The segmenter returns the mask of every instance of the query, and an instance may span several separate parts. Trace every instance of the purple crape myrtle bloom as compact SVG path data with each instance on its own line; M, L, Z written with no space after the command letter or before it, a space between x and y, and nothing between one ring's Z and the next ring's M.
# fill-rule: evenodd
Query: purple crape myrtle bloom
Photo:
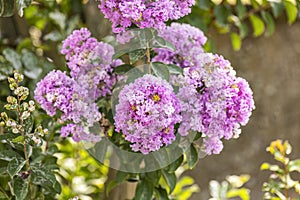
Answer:
M207 155L212 153L216 154L220 153L223 148L223 145L221 139L225 138L226 139L237 138L241 132L240 127L242 125L246 125L253 110L255 108L254 103L252 90L251 90L247 81L242 78L236 77L236 73L231 66L230 62L226 60L221 56L208 53L202 53L198 58L201 65L184 69L184 74L178 81L181 85L177 95L180 101L182 108L182 122L178 130L181 135L185 136L191 131L195 131L203 133L204 137L204 145Z
M61 136L64 137L68 137L71 133L72 135L72 139L76 142L82 141L83 140L88 141L95 142L99 141L101 136L90 134L88 131L84 130L83 126L75 124L67 124L67 125L62 127L61 130Z
M74 123L78 126L80 124L85 127L91 127L95 123L101 119L101 115L95 102L91 102L87 95L88 91L80 85L73 79L66 75L66 73L58 70L53 70L46 75L41 81L37 83L37 86L35 90L35 96L34 96L36 100L46 112L49 116L53 116L59 112L60 110L61 114L61 120ZM84 135L80 136L79 133L87 134L87 132L83 132L77 131L76 133L74 132L73 138L83 138L88 139ZM95 139L94 135L90 134L90 139ZM61 134L66 135L66 132ZM75 130L79 130L78 128Z
M103 12L105 17L109 19L112 23L112 29L114 33L119 33L125 31L129 27L134 25L140 28L151 28L160 29L165 27L165 22L169 20L175 20L180 18L190 13L191 11L191 6L195 4L195 0L101 0L99 5L99 9Z
M198 55L204 52L203 47L207 40L206 36L204 34L201 30L188 24L182 24L173 22L171 26L164 28L166 29L159 30L159 35L169 42L173 44L176 50L172 51L171 49L163 48L158 48L154 50L157 54L153 59L153 61L157 61L162 62L166 64L174 64L179 66L183 68L187 67L196 66L200 65L199 59L197 59Z
M36 100L46 112L50 116L54 116L58 110L62 111L65 114L69 114L72 110L72 100L74 92L75 81L73 79L66 75L66 73L59 70L54 70L49 73L39 82L37 84L35 91L35 98Z
M144 154L148 154L150 152L158 150L164 145L170 144L175 138L174 129L174 125L181 121L180 111L181 109L179 102L173 91L173 89L169 83L162 79L151 75L144 75L144 76L135 80L135 82L125 86L119 94L119 102L116 106L116 113L114 118L115 122L116 131L121 132L125 135L125 140L130 141L132 150L136 152L139 151Z
M98 42L96 38L91 37L90 31L86 28L82 28L79 30L75 30L71 35L66 38L63 42L61 53L64 54L67 61L67 66L69 67L71 76L79 83L84 84L87 89L93 93L87 94L94 100L102 96L110 95L113 86L117 80L117 76L113 72L113 68L123 63L121 60L113 60L114 48L110 45L102 42Z

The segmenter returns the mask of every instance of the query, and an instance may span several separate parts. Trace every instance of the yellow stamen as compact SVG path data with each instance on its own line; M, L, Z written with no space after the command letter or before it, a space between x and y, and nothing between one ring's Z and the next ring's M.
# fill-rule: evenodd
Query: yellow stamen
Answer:
M160 96L158 94L154 94L156 95L153 95L152 100L156 102L160 101Z
M164 131L165 134L168 134L170 130L170 128L168 126Z

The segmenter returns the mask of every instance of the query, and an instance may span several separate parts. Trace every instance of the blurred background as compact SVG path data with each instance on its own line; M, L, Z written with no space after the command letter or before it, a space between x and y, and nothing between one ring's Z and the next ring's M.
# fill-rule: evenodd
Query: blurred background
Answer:
M221 54L232 63L238 75L248 80L253 90L256 104L256 108L247 126L242 128L242 134L238 140L225 141L224 149L220 155L214 155L201 158L195 169L185 172L192 177L202 190L192 196L192 200L209 199L208 182L213 179L221 181L231 174L250 174L251 178L247 185L251 190L251 199L262 199L262 184L270 174L260 171L260 166L264 161L273 162L272 157L266 151L266 147L275 139L289 140L293 148L292 158L300 158L300 26L300 22L296 21L293 25L288 25L286 16L282 15L276 21L276 27L274 33L267 37L253 37L249 35L243 39L242 45L239 51L234 51L229 33L221 34L220 27L207 27L206 34L211 44L210 49L216 53ZM38 68L44 69L41 71L32 66L31 83L32 90L35 83L49 71L54 68L65 69L63 57L58 52L61 42L72 30L81 26L85 26L89 28L95 37L100 39L110 34L110 24L100 13L96 1L65 0L54 3L50 1L40 1L25 9L23 19L16 14L10 17L0 17L0 51L7 47L21 51L26 48L36 53L40 57L47 58L47 64L39 63ZM183 20L194 25L201 25L201 15L194 12L191 17ZM3 84L5 80L1 79L0 85L2 97L4 94ZM107 169L102 169L100 176L107 174ZM0 65L1 70L5 72L5 65ZM103 186L105 180L101 180L99 184ZM83 168L87 165L83 164Z

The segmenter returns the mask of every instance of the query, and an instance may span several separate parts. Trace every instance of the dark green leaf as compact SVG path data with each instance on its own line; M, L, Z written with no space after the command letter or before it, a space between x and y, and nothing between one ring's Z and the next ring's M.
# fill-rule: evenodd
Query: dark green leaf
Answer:
M292 3L292 2L285 0L284 3L284 5L286 10L286 14L288 19L288 23L290 24L294 23L297 17L297 11L298 13L297 6L297 5Z
M23 159L19 160L16 158L15 158L11 160L8 165L7 170L7 171L11 178L12 178L18 173L19 173L25 164L27 162Z
M282 13L284 9L284 4L281 2L270 2L270 3L272 10L273 14L276 18L280 16Z
M56 193L60 193L61 189L60 185L56 179L56 178L53 172L49 170L45 167L35 166L31 166L32 172L32 179L31 179L34 184L39 185L43 187L52 192L55 191Z
M167 192L164 188L158 187L160 188L155 188L155 190L158 195L158 200L169 200L169 198Z
M59 32L56 30L53 31L47 34L42 38L45 40L49 40L54 42L61 41L63 39L63 35Z
M189 167L191 168L195 167L196 163L197 165L198 159L198 152L196 148L195 148L193 144L191 144L189 149L186 152L187 162Z
M15 195L16 200L22 200L26 199L26 198L28 191L28 182L19 177L17 177L14 181L13 187Z
M13 65L14 69L18 70L20 71L22 67L21 58L21 57L17 52L10 48L7 48L3 50L3 54L8 61Z
M162 170L163 177L167 184L170 189L169 193L171 194L175 187L176 186L177 178L174 172L170 173L166 170Z
M150 182L154 185L157 185L159 181L161 174L160 170L156 170L158 171L149 172L145 174L145 176L149 181Z
M251 0L251 5L252 5L254 9L258 9L260 6L257 0Z
M211 0L198 0L198 4L201 9L205 10L209 10L209 7L210 9L212 5L213 5Z
M249 16L250 21L252 25L254 31L253 34L254 37L258 37L258 36L262 35L265 29L264 23L257 15L253 14Z
M19 155L19 154L12 150L4 150L0 151L0 160L10 161L14 159L15 158L19 159L19 160L23 158Z
M9 17L13 15L14 13L15 1L13 0L0 0L0 17Z
M234 50L236 51L240 50L242 42L241 37L236 33L232 32L230 35L231 39L231 42Z
M146 50L144 49L139 49L131 52L129 52L129 55L130 63L133 64L138 61L140 60L144 61L145 57L145 54Z
M16 0L16 4L18 12L18 14L22 17L24 13L23 10L23 9L27 7L31 4L31 0Z
M153 72L156 76L166 80L169 81L170 75L169 69L168 68L165 64L157 62L153 62L152 64L151 62L151 68L153 71Z
M275 30L275 24L273 18L270 13L263 11L262 14L263 19L266 23L267 28L266 29L266 35L269 36L273 34Z
M121 183L125 181L129 176L130 175L126 172L118 171L116 175L116 181L117 183Z
M142 179L138 184L136 189L135 196L135 200L151 200L152 198L152 197L154 190L154 186L149 182L145 179Z
M184 157L182 154L178 159L171 163L168 167L168 172L175 172L179 167L179 165L180 167L183 161Z
M237 13L237 16L241 19L243 19L247 11L246 6L240 1L242 0L237 0L237 3L235 8Z
M219 25L225 25L227 21L227 19L230 14L230 10L225 6L221 4L220 5L216 5L214 8L214 14Z

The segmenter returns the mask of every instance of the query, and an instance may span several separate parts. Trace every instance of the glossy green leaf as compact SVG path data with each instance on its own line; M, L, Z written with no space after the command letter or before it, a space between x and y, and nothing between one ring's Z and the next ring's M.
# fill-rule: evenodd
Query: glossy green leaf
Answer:
M15 158L11 160L8 165L7 170L7 171L11 178L12 178L18 173L19 173L25 164L27 162L23 159L19 160L16 158Z
M298 14L297 5L294 4L289 1L285 0L284 3L284 5L286 10L286 14L288 19L288 23L290 24L294 23L297 18L297 12Z
M263 34L265 29L264 23L257 15L253 14L249 16L250 21L252 25L254 31L253 34L254 37L257 37Z
M30 51L26 49L23 49L22 52L22 61L25 67L25 69L24 74L28 77L32 79L35 79L39 77L42 72L42 70L40 67L40 62L38 58L35 54Z
M7 48L3 50L3 54L8 61L13 65L14 69L18 70L20 71L22 67L21 58L21 57L17 52L10 48Z
M15 1L13 0L0 0L0 17L9 17L13 15L14 13Z
M169 81L170 75L169 69L168 68L165 64L157 62L154 62L150 64L154 75L156 75L156 76L166 80Z
M175 51L175 48L173 44L161 37L157 36L155 37L155 41L152 47L155 48L167 48L173 51Z
M262 15L263 20L266 22L266 35L269 36L273 34L275 30L275 23L273 18L270 13L264 11L261 13Z
M18 200L25 200L28 192L28 182L19 177L15 178L17 179L14 179L13 189L15 194L15 199Z
M232 32L230 35L231 39L231 43L233 47L234 50L236 51L240 50L242 42L241 37L236 33Z
M16 0L16 5L18 12L18 14L22 17L24 13L24 11L23 13L24 8L28 7L31 3L31 0Z
M151 200L152 198L152 196L154 192L154 186L149 182L145 179L143 179L138 183L135 194L135 198L133 199L138 200Z
M66 24L66 15L60 12L56 11L57 12L51 12L49 15L50 19L52 19L54 23L58 25L62 31L63 29L64 31Z
M161 176L161 171L159 170L155 171L145 173L145 178L149 180L148 181L152 183L153 185L157 185L157 183L158 183Z
M162 173L163 177L167 184L170 190L169 193L173 193L172 192L174 189L176 185L177 179L177 178L174 172L170 173L166 170L162 170Z
M189 149L186 152L187 161L189 168L194 168L196 165L198 161L198 152L196 148L195 148L193 144L191 144Z

